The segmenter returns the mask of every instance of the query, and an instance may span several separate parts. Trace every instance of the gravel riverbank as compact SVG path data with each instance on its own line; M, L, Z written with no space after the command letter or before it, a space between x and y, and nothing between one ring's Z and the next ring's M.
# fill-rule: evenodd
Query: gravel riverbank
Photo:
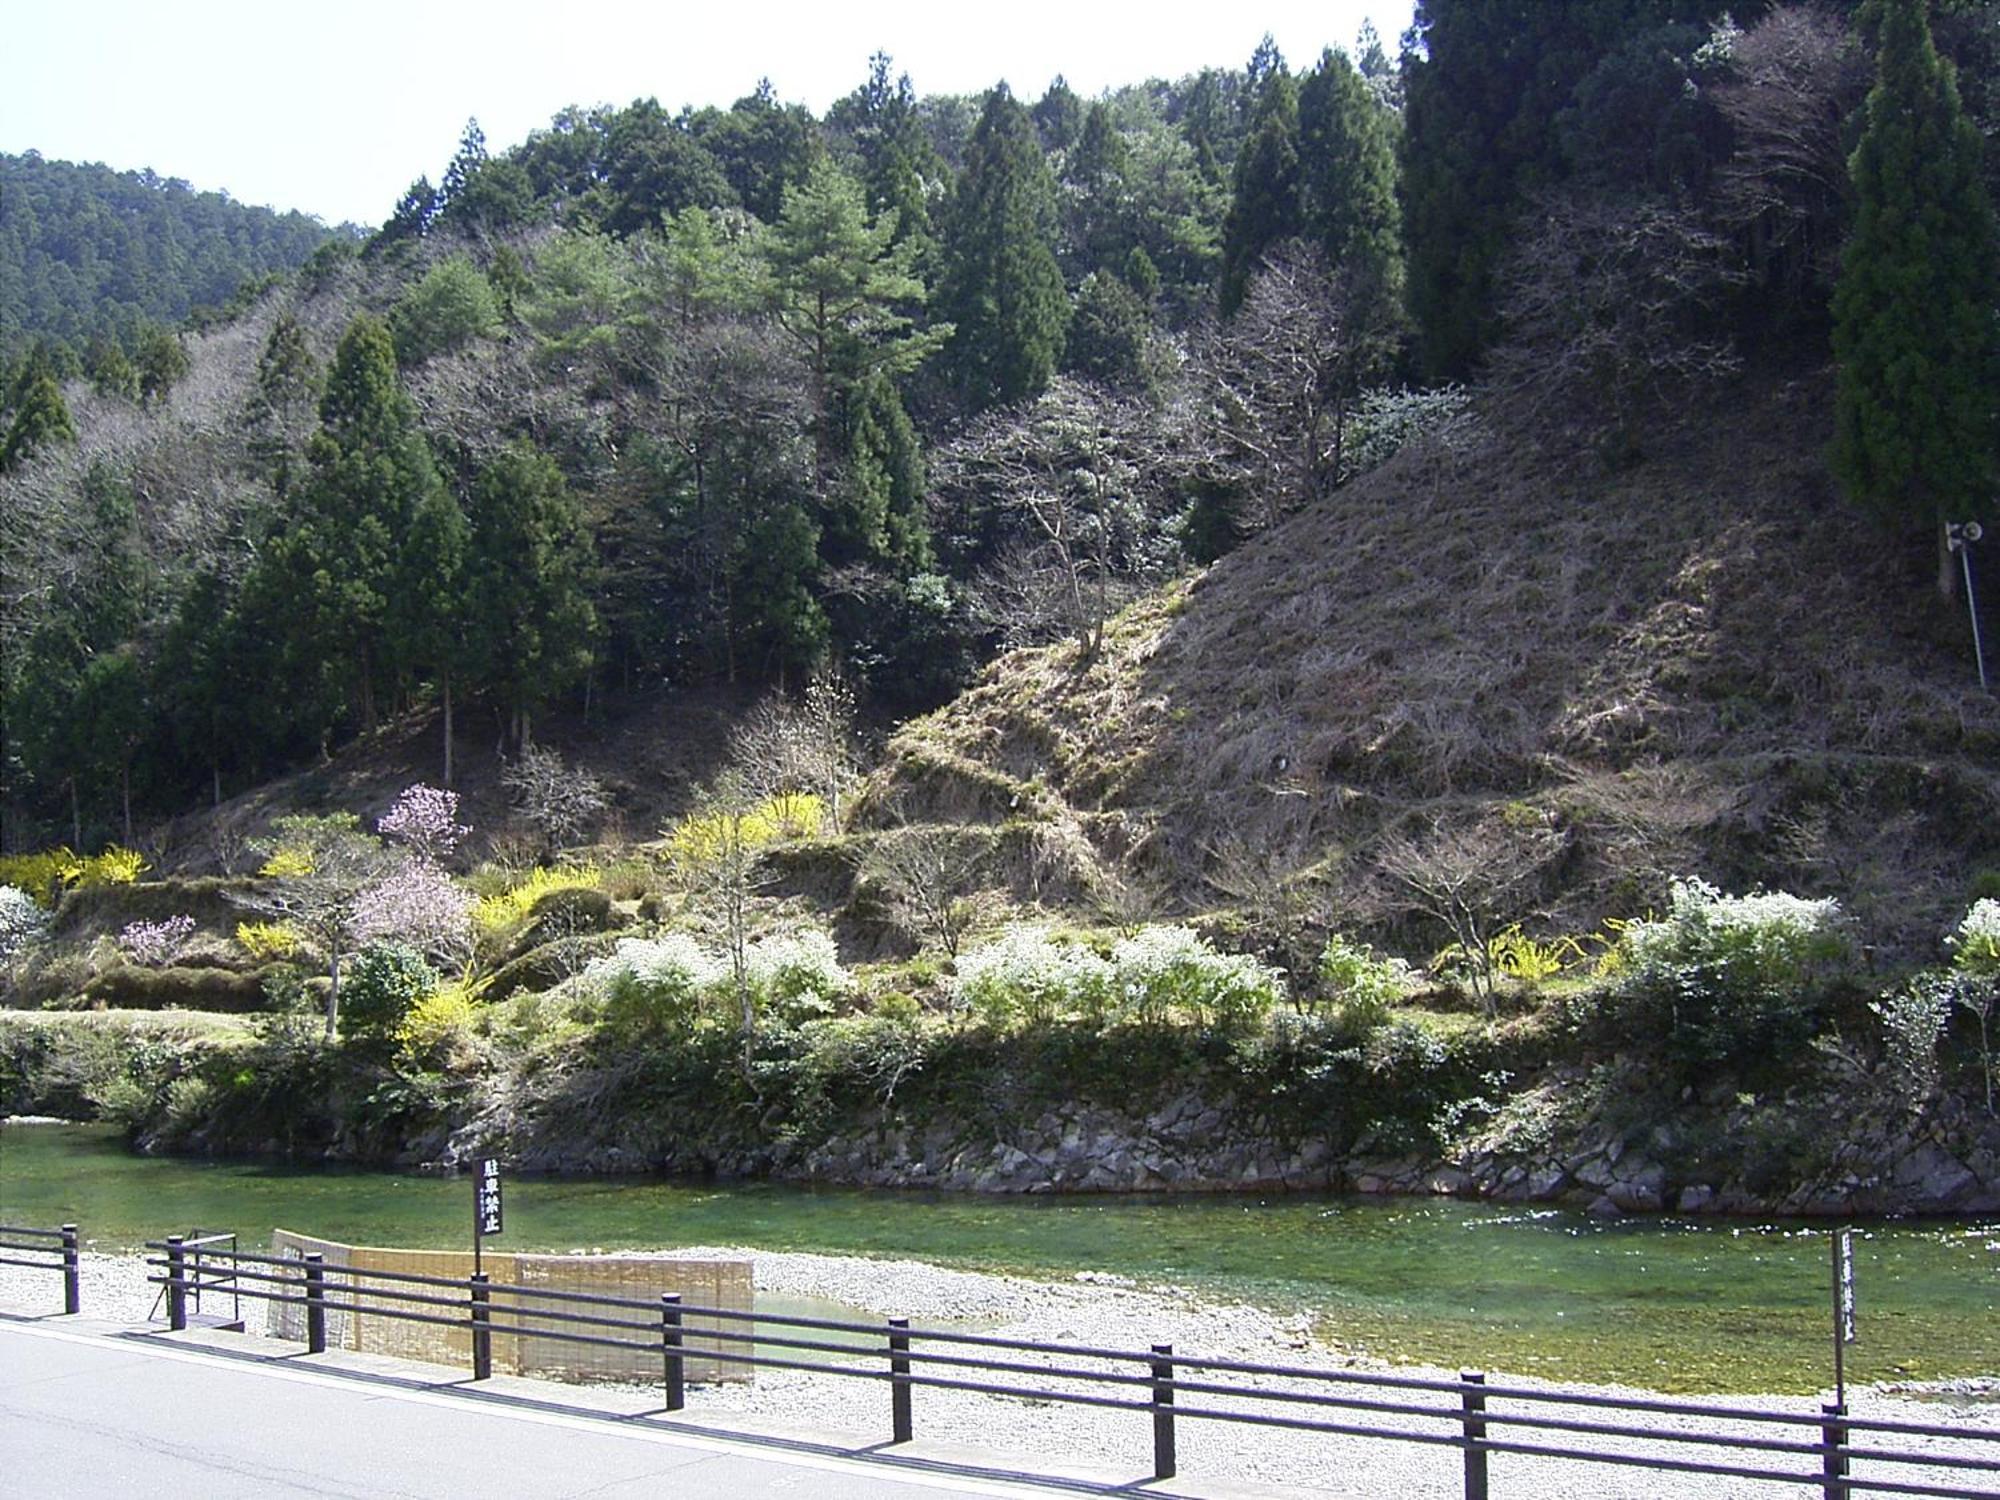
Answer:
M832 1300L866 1314L907 1316L915 1325L946 1324L1021 1339L1139 1351L1169 1342L1180 1355L1362 1373L1389 1372L1383 1362L1331 1349L1313 1339L1308 1320L1244 1305L1206 1301L1183 1289L1094 1276L1060 1284L913 1263L704 1246L662 1254L695 1257L742 1255L753 1259L760 1293ZM1462 1495L1461 1454L1450 1447L1186 1420L1179 1424L1180 1467L1185 1476L1282 1486L1303 1495L1393 1495L1403 1500ZM913 1394L919 1436L1011 1456L1018 1467L1130 1480L1150 1473L1150 1422L1146 1414L919 1387ZM886 1438L889 1396L882 1385L818 1372L760 1370L754 1382L691 1389L688 1415L697 1421ZM1678 1496L1733 1500L1802 1493L1800 1487L1498 1453L1491 1458L1493 1494L1571 1500ZM2000 1430L2000 1382L1957 1381L1935 1395L1883 1390L1850 1391L1850 1407L1861 1418ZM153 1317L157 1297L139 1256L91 1254L82 1259L83 1305L88 1316L138 1323ZM1870 1444L1977 1459L1994 1467L1987 1473L1857 1465L1856 1475L1915 1484L2000 1489L2000 1441L1976 1446L1900 1435L1868 1438ZM1648 1432L1727 1431L1735 1435L1803 1440L1806 1430L1668 1413L1599 1413L1599 1417ZM34 1313L60 1308L60 1283L53 1274L0 1266L0 1310ZM1508 1439L1553 1447L1612 1447L1715 1461L1719 1454L1636 1437L1608 1438L1509 1429ZM1703 1405L1818 1413L1818 1396L1703 1397ZM1443 1434L1440 1421L1321 1411L1322 1419ZM1504 1376L1515 1387L1603 1395L1611 1389ZM1811 1457L1739 1454L1726 1461L1808 1469ZM1395 1375L1453 1380L1456 1372L1395 1365ZM1495 1412L1557 1413L1496 1397ZM1034 1384L1030 1376L999 1377L946 1369L943 1375ZM1227 1405L1224 1399L1183 1394L1182 1405ZM1296 1388L1296 1382L1257 1376L1263 1389ZM1394 1397L1428 1405L1448 1398L1419 1394ZM1047 1365L1038 1355L1009 1355L1024 1364Z

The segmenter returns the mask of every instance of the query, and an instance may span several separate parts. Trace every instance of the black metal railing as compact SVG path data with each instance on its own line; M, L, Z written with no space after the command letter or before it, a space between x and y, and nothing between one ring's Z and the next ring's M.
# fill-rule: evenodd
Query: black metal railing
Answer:
M871 1323L690 1306L668 1293L656 1301L462 1278L329 1266L315 1253L301 1259L231 1252L208 1257L227 1263L240 1296L304 1308L309 1351L325 1352L327 1312L444 1326L469 1333L474 1378L490 1376L495 1334L658 1354L667 1411L685 1409L685 1361L693 1356L745 1367L802 1370L887 1384L892 1443L914 1438L916 1390L954 1391L1131 1412L1149 1417L1156 1479L1175 1476L1179 1422L1208 1421L1460 1450L1466 1500L1489 1500L1493 1454L1798 1485L1834 1500L1869 1494L1934 1497L1938 1500L2000 1500L2000 1428L1865 1418L1828 1403L1816 1414L1705 1401L1581 1394L1493 1383L1480 1372L1464 1371L1456 1380L1181 1356L1165 1343L1140 1351L910 1327L906 1318ZM184 1244L151 1242L153 1282L166 1287L172 1327L185 1328L186 1293L195 1273ZM1672 1419L1676 1425L1641 1425L1632 1418Z
M80 1258L78 1225L67 1224L51 1229L0 1224L0 1265L60 1272L63 1281L64 1313L74 1315L80 1311Z

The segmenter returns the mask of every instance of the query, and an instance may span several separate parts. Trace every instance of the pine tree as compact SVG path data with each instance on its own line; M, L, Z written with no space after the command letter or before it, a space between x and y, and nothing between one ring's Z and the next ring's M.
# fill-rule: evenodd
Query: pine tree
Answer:
M989 92L969 145L946 249L947 269L937 302L956 330L949 348L963 395L974 408L1026 399L1045 388L1060 358L1070 308L1054 251L1054 187L1031 120L1003 83Z
M1400 210L1397 199L1396 121L1364 77L1342 53L1329 49L1301 85L1299 101L1302 217L1307 231L1321 242L1329 266L1364 286L1368 297L1380 304L1382 321L1392 320L1399 311L1405 285Z
M887 214L868 221L859 184L827 159L816 162L804 186L786 190L780 218L765 243L779 324L800 345L812 375L817 434L822 458L836 450L830 421L855 384L877 373L900 375L913 369L950 337L950 325L912 333L910 311L923 303L927 290L911 269L914 246L894 244L895 220Z
M2000 390L2000 236L1981 175L1981 140L1961 107L1953 71L1936 53L1923 0L1881 0L1874 14L1880 37L1877 80L1866 102L1864 132L1849 164L1858 209L1834 298L1834 346L1839 369L1833 468L1850 495L1899 531L1938 527L1942 592L1951 594L1955 577L1940 525L1991 512L2000 430L1994 394Z

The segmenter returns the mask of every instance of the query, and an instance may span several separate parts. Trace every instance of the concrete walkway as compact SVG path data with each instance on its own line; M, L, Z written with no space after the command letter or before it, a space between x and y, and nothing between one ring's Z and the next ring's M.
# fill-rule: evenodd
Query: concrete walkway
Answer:
M470 1392L416 1366L251 1352L226 1342L136 1334L78 1319L16 1321L0 1318L0 1491L11 1497L104 1500L184 1494L215 1500L450 1498L454 1500L711 1500L798 1495L916 1500L949 1496L1071 1496L1101 1487L954 1473L952 1460L895 1449L895 1457L855 1457L812 1441L738 1440L689 1431L652 1414L558 1406L533 1382L496 1380Z

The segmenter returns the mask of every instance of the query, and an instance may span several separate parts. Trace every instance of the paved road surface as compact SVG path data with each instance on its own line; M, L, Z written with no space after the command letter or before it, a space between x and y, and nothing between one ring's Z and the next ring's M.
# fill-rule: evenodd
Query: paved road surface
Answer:
M746 1443L666 1431L634 1420L499 1408L490 1403L164 1343L0 1321L0 1497L97 1500L184 1495L210 1500L403 1500L408 1497L478 1500L711 1500L797 1495L822 1500L921 1500L949 1496L1035 1497L1069 1492L1025 1483L900 1473L862 1459L771 1452Z

